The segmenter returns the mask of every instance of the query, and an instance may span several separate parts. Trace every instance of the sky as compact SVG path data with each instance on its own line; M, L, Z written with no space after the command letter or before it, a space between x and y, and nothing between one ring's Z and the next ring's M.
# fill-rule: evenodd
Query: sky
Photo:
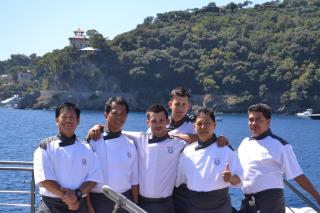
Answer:
M73 31L79 27L83 30L95 29L105 37L111 39L120 34L134 29L137 25L143 23L144 18L151 16L155 17L157 13L161 13L178 10L182 10L202 7L213 1L207 0L107 0L0 0L0 61L6 60L10 58L11 54L23 54L28 55L35 53L40 56L55 49L61 49L70 44L68 38L74 34ZM224 6L231 2L232 0L218 0L214 2L219 6ZM250 0L255 4L266 2L266 0ZM244 2L244 0L233 0L234 3Z

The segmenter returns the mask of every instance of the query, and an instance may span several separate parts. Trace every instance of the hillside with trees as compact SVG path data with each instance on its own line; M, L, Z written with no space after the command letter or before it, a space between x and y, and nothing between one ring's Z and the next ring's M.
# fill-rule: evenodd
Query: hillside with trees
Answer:
M76 52L72 47L56 50L39 57L34 54L29 56L21 55L12 55L10 59L0 62L0 75L9 74L13 75L22 70L28 70L32 72L35 81L26 85L14 83L7 83L0 79L0 90L15 93L27 94L38 90L53 90L86 92L95 91L119 93L130 93L149 103L168 99L167 95L173 87L181 85L190 89L193 94L210 94L217 99L221 111L243 112L248 105L257 102L269 103L275 112L290 113L300 111L306 108L313 108L316 112L320 110L320 0L285 0L281 2L273 1L251 7L251 2L247 1L237 4L231 3L223 7L217 7L213 2L202 8L198 8L181 11L175 11L159 14L155 17L146 17L143 23L138 25L135 29L117 36L111 40L107 39L96 30L88 30L88 45L102 50L96 54Z

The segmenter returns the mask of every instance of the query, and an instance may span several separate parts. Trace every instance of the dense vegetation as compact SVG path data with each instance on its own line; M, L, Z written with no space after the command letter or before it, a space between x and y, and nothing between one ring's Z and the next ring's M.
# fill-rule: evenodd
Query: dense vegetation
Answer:
M127 92L137 93L142 98L157 100L166 96L172 87L180 85L190 88L193 94L203 94L208 93L219 96L225 95L232 97L232 104L247 106L251 103L263 101L271 104L275 110L282 112L292 112L309 107L320 111L320 0L285 0L281 2L270 2L252 7L247 7L252 2L246 1L241 4L230 3L223 8L217 8L213 2L203 8L169 12L152 17L145 18L144 22L131 31L120 35L111 40L106 39L96 30L86 31L89 38L89 45L102 50L97 54L88 53L82 54L77 53L70 47L48 53L42 57L18 55L12 55L11 59L0 62L0 74L17 72L24 69L30 69L37 80L34 85L2 85L0 90L18 90L31 91L35 89L48 90L102 91Z

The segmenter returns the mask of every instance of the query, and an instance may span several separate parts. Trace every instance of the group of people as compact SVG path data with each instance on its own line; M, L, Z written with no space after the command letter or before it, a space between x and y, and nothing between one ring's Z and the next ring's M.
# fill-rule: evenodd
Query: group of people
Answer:
M251 132L251 136L244 139L240 145L237 152L233 150L224 136L215 136L215 115L212 109L204 107L197 109L192 117L187 114L191 106L189 91L182 87L177 87L171 91L168 107L171 111L170 117L165 107L158 104L151 105L146 111L148 131L144 132L131 132L122 130L129 112L129 105L122 97L112 97L106 102L104 116L106 120L106 125L95 125L89 132L86 142L78 140L75 134L76 128L80 121L80 110L75 104L65 103L57 107L55 117L59 133L55 136L44 139L34 153L34 169L35 183L39 186L41 197L39 212L43 213L54 212L86 212L93 213L112 212L115 203L102 194L102 186L107 185L115 191L122 194L150 213L231 213L237 211L232 208L228 190L229 186L241 187L244 194L240 212L245 213L257 212L264 213L285 213L285 207L283 189L283 174L289 179L293 179L304 189L320 204L320 194L303 173L297 161L291 146L283 139L273 134L270 129L271 115L271 108L264 104L256 104L248 107L248 122ZM127 212L122 210L116 212Z

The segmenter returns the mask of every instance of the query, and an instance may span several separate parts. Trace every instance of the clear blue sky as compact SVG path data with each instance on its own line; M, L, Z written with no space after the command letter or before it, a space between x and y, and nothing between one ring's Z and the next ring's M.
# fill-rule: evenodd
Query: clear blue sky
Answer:
M154 16L158 13L195 8L200 8L214 1L206 0L103 0L0 0L0 60L5 60L9 58L11 54L23 54L28 55L35 53L40 56L55 49L60 49L69 44L68 37L73 35L73 30L79 27L84 30L94 29L111 39L117 35L131 30L135 28L137 24L141 24L146 16ZM219 0L214 2L219 6L223 6L231 2L231 0ZM252 0L254 4L265 2L267 0ZM236 4L245 0L234 0Z

